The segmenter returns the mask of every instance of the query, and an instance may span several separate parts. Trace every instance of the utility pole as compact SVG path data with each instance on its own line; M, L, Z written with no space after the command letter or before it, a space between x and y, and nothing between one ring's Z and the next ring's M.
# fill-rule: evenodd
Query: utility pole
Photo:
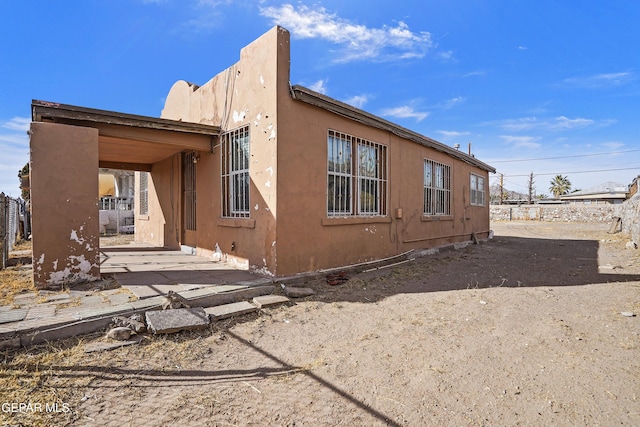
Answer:
M503 203L503 199L504 191L503 182L504 174L501 173L500 176L500 205L504 204Z

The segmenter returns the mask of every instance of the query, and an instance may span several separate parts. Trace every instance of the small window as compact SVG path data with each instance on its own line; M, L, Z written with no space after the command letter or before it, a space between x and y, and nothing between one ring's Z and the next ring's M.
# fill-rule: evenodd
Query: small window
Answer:
M485 192L484 177L479 176L471 173L470 178L470 201L471 205L480 206L485 206Z
M140 179L139 198L139 215L149 215L148 202L148 180L149 172L140 172L139 175Z
M249 126L244 127L227 133L222 137L222 154L221 159L222 165L221 169L222 173L222 217L243 218L250 217L249 186Z
M381 216L386 215L387 169L387 146L331 130L328 133L328 156L327 211L329 216L347 216L351 215L364 216Z
M451 215L451 166L426 159L424 162L424 215L440 215L444 216Z

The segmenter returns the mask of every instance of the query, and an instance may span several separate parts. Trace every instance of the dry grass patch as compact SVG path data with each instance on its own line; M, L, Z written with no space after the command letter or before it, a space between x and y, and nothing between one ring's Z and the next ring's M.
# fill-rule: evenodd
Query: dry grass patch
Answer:
M37 292L32 280L31 268L25 268L18 266L20 267L13 267L2 270L0 270L0 305L12 305L14 301L14 297L19 294L29 292Z

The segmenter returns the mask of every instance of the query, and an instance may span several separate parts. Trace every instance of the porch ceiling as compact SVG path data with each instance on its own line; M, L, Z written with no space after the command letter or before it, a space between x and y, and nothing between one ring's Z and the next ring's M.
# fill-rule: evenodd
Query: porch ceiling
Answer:
M49 122L95 128L99 130L99 155L100 167L116 169L151 170L151 165L175 154L186 150L205 151L211 150L219 133L220 128L216 126L120 113L111 111L91 109L83 107L33 100L32 105L32 120L36 122Z

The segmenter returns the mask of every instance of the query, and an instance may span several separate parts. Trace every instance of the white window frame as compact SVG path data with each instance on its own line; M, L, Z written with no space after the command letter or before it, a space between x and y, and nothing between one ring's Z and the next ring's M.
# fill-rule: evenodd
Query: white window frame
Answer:
M470 204L474 206L485 206L486 195L485 190L485 178L479 175L471 173L470 176Z
M424 159L424 196L423 215L428 216L451 216L451 185L452 181L451 166L446 164L434 161L429 159Z
M221 153L222 216L228 218L248 218L250 215L250 177L249 173L250 153L250 143L249 126L247 125L240 128L227 132L222 136Z
M387 216L387 178L388 174L387 155L387 146L330 129L328 130L327 145L327 215L331 217L342 216Z

